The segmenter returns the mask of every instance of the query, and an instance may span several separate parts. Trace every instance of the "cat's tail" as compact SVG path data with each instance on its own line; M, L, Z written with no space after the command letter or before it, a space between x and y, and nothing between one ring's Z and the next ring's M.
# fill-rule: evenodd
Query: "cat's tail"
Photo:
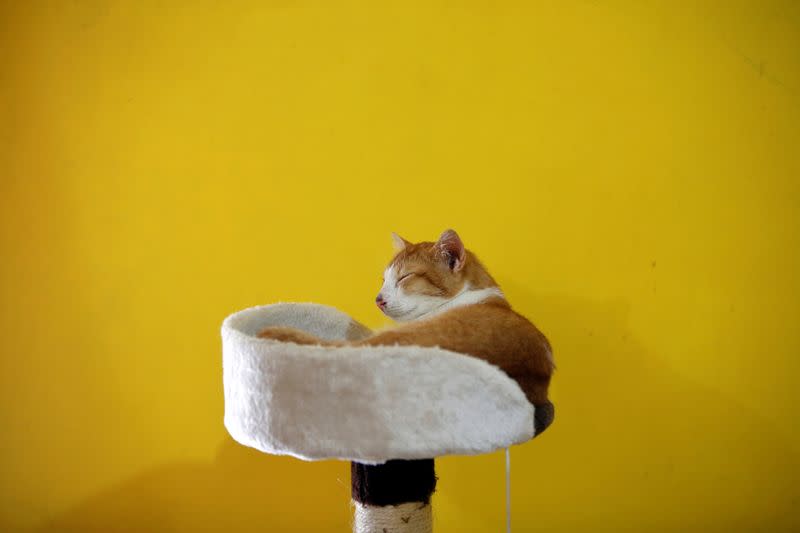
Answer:
M552 424L555 412L554 405L549 401L545 401L545 402L534 406L535 409L534 414L534 436L538 436Z

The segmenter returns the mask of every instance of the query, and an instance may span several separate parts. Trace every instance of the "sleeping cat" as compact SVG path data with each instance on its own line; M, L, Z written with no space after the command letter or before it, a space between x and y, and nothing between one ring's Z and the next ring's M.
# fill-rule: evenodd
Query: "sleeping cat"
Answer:
M406 345L435 346L481 358L499 367L517 381L529 400L535 407L535 429L537 435L553 421L554 409L548 398L548 388L554 366L550 344L545 337L532 323L512 309L497 284L472 252L468 251L455 231L447 230L434 242L411 243L393 233L393 238L397 252L384 273L383 284L375 302L386 315L402 323L394 328L378 332L367 338L355 341L327 341L293 328L267 327L258 336L302 344L315 344L331 346L357 345Z

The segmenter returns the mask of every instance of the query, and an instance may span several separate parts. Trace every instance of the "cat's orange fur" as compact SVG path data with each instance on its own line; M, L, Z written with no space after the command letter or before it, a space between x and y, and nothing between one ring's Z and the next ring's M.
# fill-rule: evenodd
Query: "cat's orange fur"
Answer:
M421 296L435 301L453 304L465 290L498 289L481 301L449 308L441 312L431 312L422 318L402 323L396 327L357 341L326 341L296 329L280 327L269 327L260 332L259 336L288 342L334 346L403 345L435 346L480 358L499 367L517 381L529 400L537 407L537 432L542 431L552 421L553 408L548 399L548 388L554 368L550 344L542 333L526 318L514 311L499 291L495 281L473 254L464 249L456 233L448 229L437 242L424 242L413 244L396 237L401 248L388 267L397 273L397 298Z

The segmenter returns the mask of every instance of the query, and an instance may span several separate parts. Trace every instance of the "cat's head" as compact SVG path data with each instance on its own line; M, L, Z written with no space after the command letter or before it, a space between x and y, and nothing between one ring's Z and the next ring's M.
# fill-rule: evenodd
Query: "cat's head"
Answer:
M392 234L395 246L398 251L384 272L383 284L376 300L378 307L388 316L399 321L406 321L420 318L453 304L457 299L466 301L473 295L478 295L478 291L501 294L495 282L475 256L466 249L455 231L447 230L434 242L411 243L396 234Z

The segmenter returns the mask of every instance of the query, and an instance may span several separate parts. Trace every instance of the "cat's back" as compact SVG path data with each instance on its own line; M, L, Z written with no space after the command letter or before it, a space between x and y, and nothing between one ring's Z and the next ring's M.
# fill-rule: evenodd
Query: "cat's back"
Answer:
M455 308L432 318L427 326L422 324L420 326L435 329L446 335L456 337L471 348L468 353L479 350L482 355L494 354L495 357L515 357L524 356L552 360L552 352L549 342L542 332L528 319L511 308L507 301L501 298L493 298L482 302Z
M554 367L551 346L547 339L532 322L512 309L504 299L499 298L452 309L418 326L437 340L436 345L480 358L501 368L519 383L531 402L538 406L547 400L547 390Z
M546 341L545 337L533 323L521 314L515 311L505 299L498 297L489 299L478 303L455 308L443 313L436 318L443 323L448 322L459 323L466 327L480 330L480 333L489 335L516 336L523 338L530 338L537 342L542 340Z

